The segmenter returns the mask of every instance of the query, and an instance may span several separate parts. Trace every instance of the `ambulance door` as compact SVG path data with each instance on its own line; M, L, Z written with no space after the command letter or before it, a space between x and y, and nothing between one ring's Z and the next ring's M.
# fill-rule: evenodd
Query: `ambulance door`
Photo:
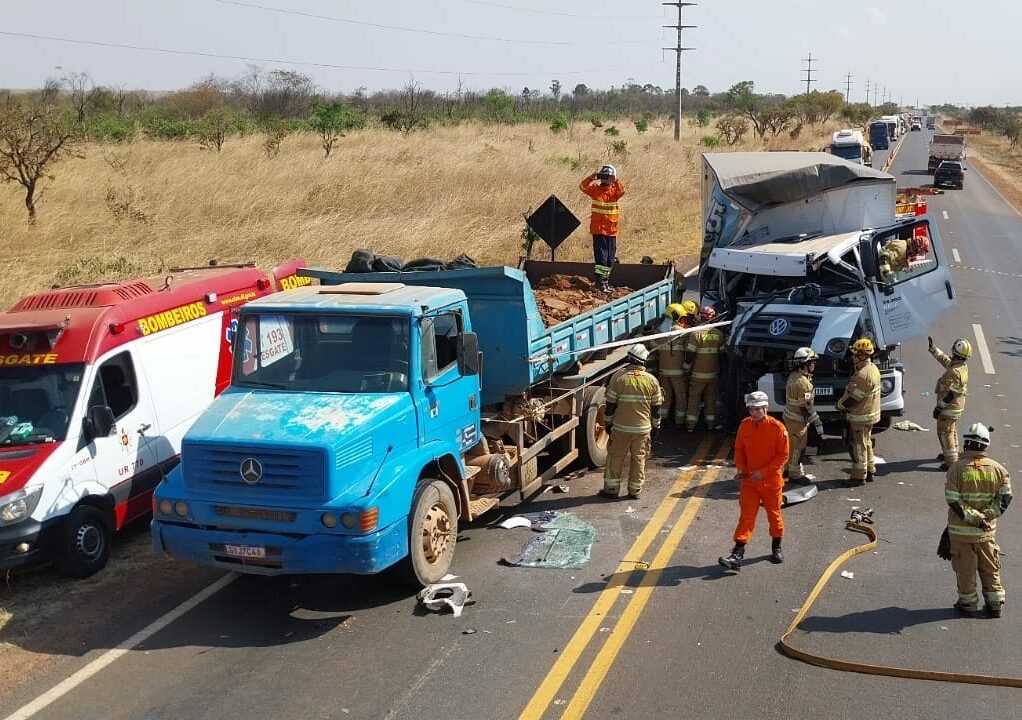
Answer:
M101 361L89 392L86 413L89 418L97 414L97 408L108 408L114 422L109 434L100 436L95 431L87 446L92 458L97 479L114 497L117 528L150 510L151 493L162 477L155 448L150 447L151 438L156 432L152 400L145 382L141 382L136 359L131 349L124 349Z

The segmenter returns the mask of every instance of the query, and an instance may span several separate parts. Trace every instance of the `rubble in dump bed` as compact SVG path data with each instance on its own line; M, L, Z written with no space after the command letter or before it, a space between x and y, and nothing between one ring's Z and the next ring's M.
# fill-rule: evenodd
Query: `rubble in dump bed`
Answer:
M552 275L537 282L533 288L536 301L545 326L549 327L594 309L610 301L624 297L632 293L632 289L625 287L613 287L609 293L600 291L593 280L585 277L568 275Z

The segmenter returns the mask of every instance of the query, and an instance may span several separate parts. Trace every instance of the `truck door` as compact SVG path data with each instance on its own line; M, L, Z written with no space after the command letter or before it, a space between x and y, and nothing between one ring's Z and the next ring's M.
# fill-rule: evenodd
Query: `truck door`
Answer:
M871 247L876 265L877 291L868 295L883 332L883 341L889 345L925 336L934 321L956 302L950 274L936 228L928 220L924 219L874 234Z
M478 376L463 376L459 371L457 360L458 337L465 331L461 310L446 310L422 318L420 325L421 365L421 384L423 391L418 401L424 444L433 442L454 443L463 451L475 445L480 436L479 419L480 390Z
M99 366L89 394L87 407L104 406L109 407L116 422L110 435L93 438L88 446L98 482L109 490L114 497L117 528L149 510L151 493L161 478L155 448L149 448L149 439L139 435L141 429L150 436L157 434L151 398L145 383L141 382L131 350L125 350L103 361Z

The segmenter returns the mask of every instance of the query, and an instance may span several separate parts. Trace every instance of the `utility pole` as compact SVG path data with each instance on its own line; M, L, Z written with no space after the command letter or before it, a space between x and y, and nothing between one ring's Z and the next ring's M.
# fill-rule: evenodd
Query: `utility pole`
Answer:
M850 95L852 75L850 72L846 76L846 103L850 103Z
M684 47L682 41L683 30L697 27L696 25L683 25L683 7L698 5L698 3L678 1L674 2L661 2L665 6L674 6L678 8L678 20L676 25L665 25L664 28L676 29L677 39L676 47L662 49L676 52L676 92L677 104L674 131L674 141L680 141L680 136L682 109L682 86L681 82L682 66L682 55L684 51L694 50L695 48Z
M871 81L867 77L866 84L866 104L870 104L870 85Z
M807 67L804 72L806 73L805 84L806 82L806 95L808 95L810 91L810 84L817 81L812 78L813 71L812 68L813 58L810 51L807 58L803 58L802 61L807 63Z

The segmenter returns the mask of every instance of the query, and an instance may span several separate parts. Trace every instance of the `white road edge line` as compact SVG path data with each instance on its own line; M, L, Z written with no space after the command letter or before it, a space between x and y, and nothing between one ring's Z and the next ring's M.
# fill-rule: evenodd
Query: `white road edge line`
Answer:
M948 212L945 209L943 212L942 210L943 219L948 220L949 218Z
M8 716L5 720L27 720L105 668L124 655L231 583L238 577L238 573L230 573L219 579L129 638L91 662L46 692Z
M952 248L952 252L953 258L956 263L961 263L961 259L957 248Z
M990 353L986 342L983 330L980 324L973 324L972 327L977 340L977 344L985 373L989 375L995 374L995 370L992 361Z

